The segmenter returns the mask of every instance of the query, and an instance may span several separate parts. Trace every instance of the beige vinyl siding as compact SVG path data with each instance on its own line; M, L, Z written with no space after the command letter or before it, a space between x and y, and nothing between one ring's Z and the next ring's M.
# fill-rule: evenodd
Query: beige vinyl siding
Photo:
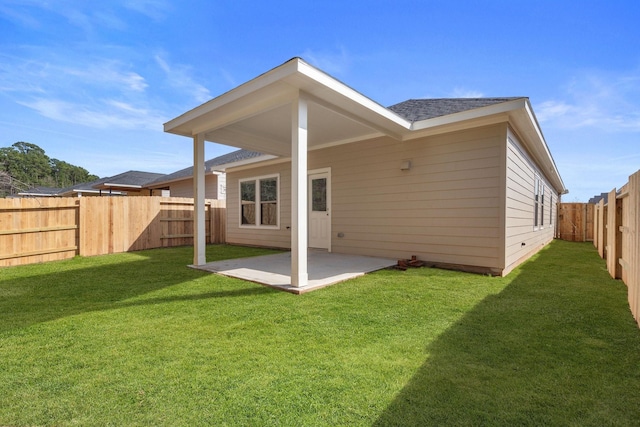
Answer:
M404 142L399 142L384 138L337 147L314 154L311 167L332 166L333 202L332 228L335 233L332 242L334 251L395 258L407 258L414 255L428 262L498 268L500 141L504 136L504 126L494 126ZM402 160L411 160L411 169L406 171L399 170ZM337 233L344 233L344 238L337 238Z
M226 237L227 243L233 244L279 248L291 248L291 205L290 201L291 191L291 172L290 163L280 163L275 165L253 168L227 174L227 224ZM278 201L280 214L279 229L254 227L240 227L239 186L239 180L258 177L271 176L279 173L279 197Z
M506 215L506 263L505 274L535 253L543 246L550 242L554 236L556 206L553 207L554 223L550 223L550 209L549 204L555 204L558 196L524 150L515 133L510 130L508 134L507 147L507 182ZM534 187L537 175L544 185L544 222L540 227L535 227L534 220Z
M500 219L503 203L501 197L501 161L507 125L495 125L476 129L402 142L386 138L378 138L309 152L309 170L331 167L332 187L332 251L337 252L396 258L407 258L414 255L428 262L484 267L497 272L502 270ZM228 241L232 243L284 247L290 247L290 232L285 227L290 225L290 163L234 172L228 175ZM281 231L238 229L238 179L275 173L281 173ZM400 167L403 160L411 160L411 170L402 171Z
M191 178L190 178L170 183L170 197L184 197L193 198L193 182ZM218 177L214 174L205 175L205 199L218 199Z

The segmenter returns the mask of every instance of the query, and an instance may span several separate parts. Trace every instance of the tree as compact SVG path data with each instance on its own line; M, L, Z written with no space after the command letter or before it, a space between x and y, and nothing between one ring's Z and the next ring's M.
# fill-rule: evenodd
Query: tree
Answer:
M0 148L0 170L17 180L24 182L31 186L47 186L63 188L80 183L96 180L97 176L91 174L84 168L72 165L64 161L56 159L50 159L42 148L34 144L26 142L16 142L10 147Z

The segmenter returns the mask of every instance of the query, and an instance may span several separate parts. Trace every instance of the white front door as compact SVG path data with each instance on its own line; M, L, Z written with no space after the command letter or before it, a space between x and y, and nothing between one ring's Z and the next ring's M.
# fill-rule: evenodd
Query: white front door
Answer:
M308 208L309 224L308 228L309 232L308 245L312 248L319 248L331 251L331 179L329 170L324 170L320 171L309 171L308 180L309 210Z

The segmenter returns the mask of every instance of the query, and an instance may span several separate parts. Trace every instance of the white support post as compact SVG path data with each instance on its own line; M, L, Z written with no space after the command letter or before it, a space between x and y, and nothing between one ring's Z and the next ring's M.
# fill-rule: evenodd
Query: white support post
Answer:
M193 231L194 235L194 265L198 266L206 264L206 245L205 202L205 172L204 147L205 141L204 134L199 134L194 137L194 146L193 150L194 156L193 181L194 213L194 227Z
M292 153L291 170L292 196L291 202L292 216L291 257L291 285L295 287L305 287L308 282L307 257L308 247L308 234L307 162L308 145L307 138L307 101L300 92L292 104Z

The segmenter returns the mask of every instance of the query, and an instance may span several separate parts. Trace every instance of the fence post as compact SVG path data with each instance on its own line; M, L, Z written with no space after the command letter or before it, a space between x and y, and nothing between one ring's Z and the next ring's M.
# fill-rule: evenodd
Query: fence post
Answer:
M601 258L605 258L605 253L606 239L607 235L606 230L607 207L603 198L599 202L598 227L598 233L599 231L598 240L598 253Z
M606 261L607 269L612 278L616 278L617 262L618 257L616 252L617 244L616 240L617 236L616 211L616 189L614 188L608 195L607 217L606 226L607 231L606 248Z
M629 177L628 189L629 205L629 222L628 224L630 237L629 248L629 256L630 260L629 271L627 275L628 297L629 306L634 317L640 327L640 236L637 234L640 233L640 170Z
M594 229L593 234L593 243L595 248L597 249L598 247L598 236L599 232L598 227L599 227L598 220L599 204L595 204L594 207L595 205L593 212L593 225Z

